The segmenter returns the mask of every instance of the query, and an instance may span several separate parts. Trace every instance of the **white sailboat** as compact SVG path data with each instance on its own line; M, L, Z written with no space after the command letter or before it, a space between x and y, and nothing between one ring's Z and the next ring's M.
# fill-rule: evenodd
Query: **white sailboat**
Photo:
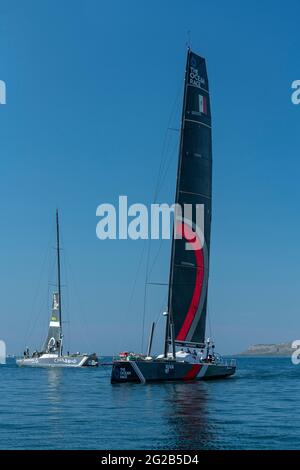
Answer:
M98 359L95 353L91 354L82 354L78 353L72 354L63 354L63 341L64 337L62 332L61 283L60 243L59 220L58 211L56 211L56 235L57 243L56 247L57 257L57 280L58 292L53 293L52 309L47 336L43 346L42 351L36 351L31 355L28 348L24 351L23 357L16 360L17 366L42 367L93 367L98 366Z

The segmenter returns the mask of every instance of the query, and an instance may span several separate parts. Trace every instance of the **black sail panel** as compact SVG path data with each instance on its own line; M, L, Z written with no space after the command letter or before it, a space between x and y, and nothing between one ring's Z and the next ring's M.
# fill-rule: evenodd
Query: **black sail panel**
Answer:
M169 321L173 323L174 338L177 344L187 344L202 345L205 340L205 331L207 299L211 218L212 170L212 154L211 115L208 82L205 59L188 50L187 64L185 80L183 110L176 192L176 202L181 209L175 216L175 231L177 235L173 240L171 262L169 293ZM202 205L203 217L203 223L199 225L199 221L196 217L196 205ZM188 203L194 209L188 213L184 210Z

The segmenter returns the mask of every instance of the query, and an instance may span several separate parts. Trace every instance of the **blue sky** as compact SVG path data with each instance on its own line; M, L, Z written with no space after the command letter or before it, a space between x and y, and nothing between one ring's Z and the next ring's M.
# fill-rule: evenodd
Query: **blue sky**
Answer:
M55 279L49 265L53 257L55 207L60 208L64 249L63 257L72 268L64 270L65 311L71 318L71 347L108 354L127 349L140 349L144 290L145 262L143 241L101 241L96 238L96 207L103 202L116 202L120 194L127 194L130 202L152 202L164 138L172 109L177 102L173 123L178 126L180 95L185 59L187 31L191 31L192 48L207 59L212 98L214 175L213 180L213 219L209 307L213 336L220 352L234 353L253 343L298 339L300 334L299 251L300 227L298 217L299 195L299 133L300 107L291 104L291 82L300 78L299 39L299 2L295 1L161 1L88 1L26 0L0 0L0 78L7 84L7 104L0 107L0 183L1 239L0 248L1 322L0 337L6 340L10 352L21 352L26 342L34 348L43 337L48 319L47 284ZM175 181L177 135L170 136L170 167L159 195L159 202L172 201ZM152 287L147 290L146 328L164 305L165 289ZM166 282L168 273L169 243L164 242L150 280ZM159 245L154 243L150 250L153 258ZM134 293L132 287L137 276Z

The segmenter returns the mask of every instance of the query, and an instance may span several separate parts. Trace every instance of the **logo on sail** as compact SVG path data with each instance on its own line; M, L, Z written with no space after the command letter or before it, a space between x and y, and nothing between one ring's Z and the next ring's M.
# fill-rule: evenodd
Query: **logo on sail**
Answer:
M197 66L197 63L195 59L193 58L192 57L191 62L189 76L189 84L197 87L200 88L204 85L205 85L205 80L204 78L200 76Z

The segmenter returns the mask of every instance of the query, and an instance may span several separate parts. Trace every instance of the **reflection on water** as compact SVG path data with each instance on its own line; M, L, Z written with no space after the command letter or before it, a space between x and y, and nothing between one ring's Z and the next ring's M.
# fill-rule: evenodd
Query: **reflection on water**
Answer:
M48 368L47 370L46 368L47 378L47 385L48 383L47 391L47 395L50 403L53 404L59 404L62 402L61 389L62 374L62 370L58 368ZM51 410L55 412L55 409Z
M209 400L209 390L205 384L201 382L193 383L179 383L169 384L169 398L166 403L165 418L167 419L170 435L170 443L169 448L174 449L202 449L209 448L214 440L214 432L213 428L209 423L207 418L208 416L207 404Z
M204 382L176 383L167 383L142 385L138 384L126 384L114 385L111 389L111 395L113 399L113 409L118 412L119 434L123 436L123 431L128 430L130 423L134 423L135 435L135 444L138 448L153 449L210 449L215 445L217 430L212 421L208 419L209 415L210 388ZM140 445L138 441L139 436L143 436ZM152 437L145 441L145 434Z

